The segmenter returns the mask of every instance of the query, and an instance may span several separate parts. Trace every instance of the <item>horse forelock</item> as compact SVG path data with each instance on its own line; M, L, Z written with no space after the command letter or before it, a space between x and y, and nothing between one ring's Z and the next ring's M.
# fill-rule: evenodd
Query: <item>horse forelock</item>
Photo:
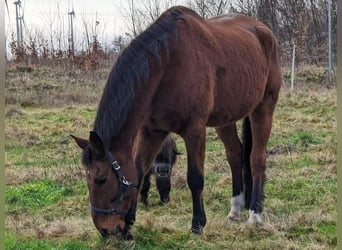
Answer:
M177 34L176 21L183 12L176 8L173 8L166 12L160 17L148 28L131 42L118 58L116 63L110 73L99 104L98 110L94 124L94 131L97 132L102 139L106 147L110 147L112 139L119 133L127 118L128 113L135 96L135 89L138 87L143 87L147 84L150 71L149 60L153 60L157 62L157 66L162 64L161 50L164 49L168 58L170 51L173 47L169 43L169 36L173 36L177 39Z
M167 162L171 164L172 165L174 164L177 158L177 149L176 144L174 140L172 137L168 137L164 143L157 157L156 161L161 162Z

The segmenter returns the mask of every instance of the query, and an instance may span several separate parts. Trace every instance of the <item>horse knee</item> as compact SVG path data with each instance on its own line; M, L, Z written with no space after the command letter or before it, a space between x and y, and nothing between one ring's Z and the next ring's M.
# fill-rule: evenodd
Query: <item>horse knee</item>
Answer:
M252 153L251 156L251 162L250 160L251 168L251 172L253 176L256 176L263 175L266 169L266 151L265 153L255 154Z

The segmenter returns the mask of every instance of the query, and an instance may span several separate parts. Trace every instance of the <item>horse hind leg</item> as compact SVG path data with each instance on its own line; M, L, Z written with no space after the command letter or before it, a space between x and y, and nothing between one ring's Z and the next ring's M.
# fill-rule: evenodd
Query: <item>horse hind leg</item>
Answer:
M251 223L257 222L258 223L262 222L261 215L263 208L263 188L265 179L266 161L266 157L267 143L271 132L273 113L278 97L278 92L269 90L271 89L266 89L266 91L263 100L251 114L250 117L252 137L252 146L250 156L250 163L252 178L252 190L251 201L249 207L249 217L248 222Z
M251 200L253 183L250 165L250 156L252 148L252 138L250 121L249 117L245 117L243 121L242 128L242 149L243 181L243 188L245 197L245 208L248 210L251 202Z
M216 128L217 133L224 144L226 153L226 156L230 166L232 175L232 189L231 208L227 218L228 221L236 221L240 220L240 215L245 206L244 196L243 192L242 171L242 164L241 160L242 146L237 134L236 123L228 126Z

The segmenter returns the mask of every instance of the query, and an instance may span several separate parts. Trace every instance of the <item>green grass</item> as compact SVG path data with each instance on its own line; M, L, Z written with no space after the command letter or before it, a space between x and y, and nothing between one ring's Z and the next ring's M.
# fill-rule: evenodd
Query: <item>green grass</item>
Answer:
M71 240L56 241L54 240L43 240L45 239L40 240L29 238L18 238L14 235L8 234L6 234L5 243L5 249L8 250L33 250L37 249L42 250L49 250L53 249L58 250L86 250L91 249L88 244L83 241L79 240L79 241L73 239Z
M6 199L6 203L10 206L23 207L27 207L35 210L39 208L53 204L64 197L72 195L73 191L72 188L62 186L49 180L45 180L43 181L37 181L23 184L19 186L11 186L7 187L5 193Z
M307 147L311 145L319 144L320 143L320 139L316 134L315 136L312 132L305 130L300 130L294 132L289 139L290 146L291 145L301 147Z
M282 90L275 114L271 137L269 141L265 189L266 197L264 202L263 225L257 227L247 226L248 212L243 212L241 222L226 224L226 217L230 209L231 187L232 180L223 145L212 128L207 129L204 200L207 217L207 224L201 236L193 235L190 231L192 212L191 195L186 182L186 152L184 143L179 136L175 136L180 155L173 170L171 200L167 206L159 206L159 195L153 182L149 196L150 206L138 205L137 219L132 231L135 241L125 242L112 238L105 240L100 237L92 222L89 210L89 200L84 170L80 163L80 150L69 135L74 134L85 138L91 129L95 117L97 104L105 79L99 72L98 86L89 80L93 77L77 73L77 81L48 68L38 68L23 82L19 81L23 76L14 71L7 72L5 134L6 199L5 230L6 236L5 249L275 249L336 249L337 234L336 229L337 172L336 157L336 90L312 84L302 85L291 94L285 85ZM48 98L43 90L48 91Z

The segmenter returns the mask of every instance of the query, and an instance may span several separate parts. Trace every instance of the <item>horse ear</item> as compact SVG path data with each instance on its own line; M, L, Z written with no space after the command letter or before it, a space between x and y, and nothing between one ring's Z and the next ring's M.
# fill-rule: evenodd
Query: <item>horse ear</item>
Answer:
M76 142L78 146L82 149L85 149L87 146L89 142L88 141L88 140L78 137L74 136L75 135L70 135Z
M89 140L91 147L95 152L98 156L104 156L105 154L105 150L104 145L101 138L100 137L96 132L92 131L90 133Z

